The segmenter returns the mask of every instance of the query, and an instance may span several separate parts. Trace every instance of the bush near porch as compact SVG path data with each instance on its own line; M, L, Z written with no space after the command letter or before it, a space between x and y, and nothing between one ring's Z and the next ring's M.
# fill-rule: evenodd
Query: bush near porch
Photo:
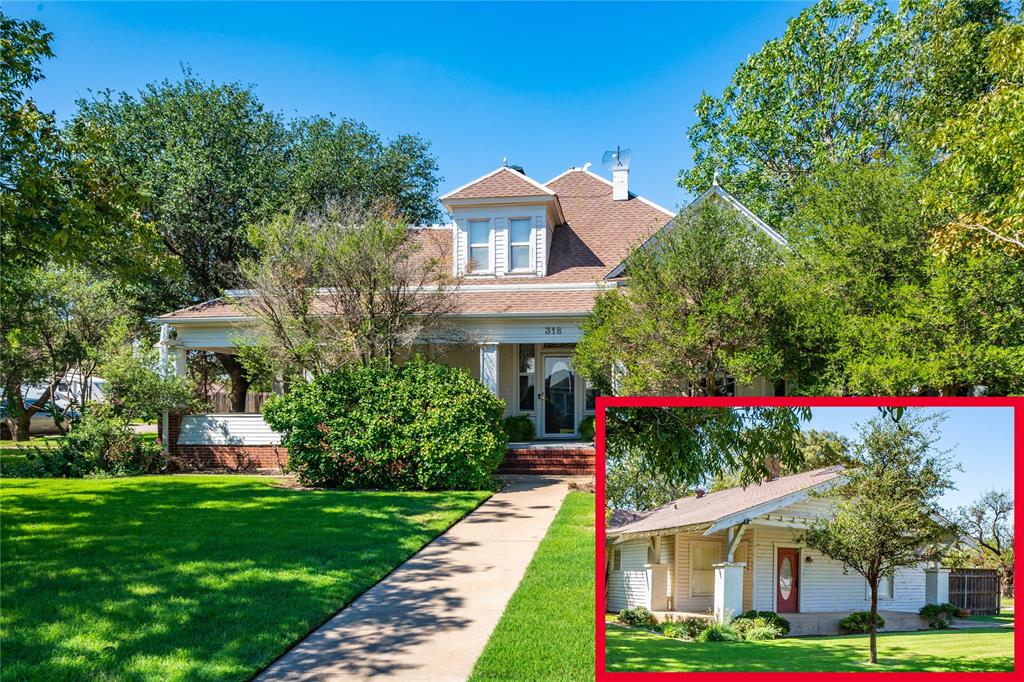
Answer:
M878 665L869 665L866 659L867 635L787 638L758 642L722 642L700 643L672 639L642 630L606 623L606 670L614 672L770 672L887 671L1013 671L1013 628L989 628L970 630L931 630L907 633L879 633L878 638Z
M5 479L0 490L0 539L3 545L0 630L4 680L248 680L293 644L486 499L489 492L367 492L299 490L279 487L273 478L248 476L175 475L109 479Z
M448 489L484 489L492 486L492 477L504 456L508 440L502 428L503 402L467 372L417 357L401 365L379 360L364 366L347 367L295 387L290 393L269 400L263 410L265 421L282 435L281 444L289 450L288 469L296 474L303 485L318 487L443 490Z

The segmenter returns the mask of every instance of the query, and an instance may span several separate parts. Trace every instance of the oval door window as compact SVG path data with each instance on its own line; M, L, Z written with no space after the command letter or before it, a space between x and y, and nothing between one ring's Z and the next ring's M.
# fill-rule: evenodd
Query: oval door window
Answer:
M780 567L779 584L780 595L783 600L789 600L792 590L792 566L790 557L784 557Z

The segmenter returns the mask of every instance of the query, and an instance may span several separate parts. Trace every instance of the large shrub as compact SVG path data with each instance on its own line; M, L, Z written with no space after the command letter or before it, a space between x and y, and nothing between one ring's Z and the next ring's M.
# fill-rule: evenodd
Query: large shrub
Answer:
M282 443L288 450L288 469L296 473L302 485L323 487L439 490L490 488L493 474L504 456L507 440L502 428L503 403L466 372L417 357L402 365L382 361L341 369L295 387L288 394L268 400L262 412L269 426L282 434Z
M840 621L839 626L842 632L849 634L863 634L871 632L871 613L866 611L852 613ZM876 631L884 627L886 620L878 613L876 624Z
M91 408L53 448L28 448L28 470L32 475L44 477L81 477L94 475L127 476L157 473L165 469L167 463L159 444L145 439L134 431L122 420L112 416L106 406L97 405Z
M738 633L729 625L713 622L696 637L696 641L701 642L738 641L742 641L742 636Z

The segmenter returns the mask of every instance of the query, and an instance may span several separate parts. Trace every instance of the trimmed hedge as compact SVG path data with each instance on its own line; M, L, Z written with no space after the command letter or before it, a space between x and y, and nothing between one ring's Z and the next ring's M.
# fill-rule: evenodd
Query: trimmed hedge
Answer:
M502 428L503 402L463 370L431 362L419 356L402 365L379 360L366 366L347 367L296 386L288 394L269 399L262 412L269 426L282 434L282 445L289 450L288 469L297 474L300 483L307 486L409 490L486 489L493 486L493 474L505 455L507 438Z
M657 622L654 616L648 609L639 606L621 610L617 616L617 621L626 625L636 627L650 627L656 625Z
M919 615L926 619L930 629L948 629L960 610L958 607L950 603L945 603L941 604L927 604L919 610Z

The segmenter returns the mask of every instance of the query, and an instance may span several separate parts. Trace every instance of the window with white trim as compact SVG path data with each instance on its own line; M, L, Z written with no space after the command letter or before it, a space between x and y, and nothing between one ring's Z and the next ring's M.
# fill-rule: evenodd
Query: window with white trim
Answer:
M720 547L718 543L706 542L692 542L690 559L691 569L691 596L712 596L714 592L714 584L715 580L713 564L719 561Z
M519 386L519 411L524 412L533 412L535 408L535 348L533 344L519 344L518 372Z
M532 269L530 256L532 237L532 221L528 218L511 218L509 222L509 270L513 272L518 271L528 271Z
M892 599L894 596L894 575L885 575L880 578L878 588L878 595L879 599ZM870 586L865 579L865 600L870 601L871 593Z
M491 220L469 220L469 272L492 272L491 251L492 235Z

